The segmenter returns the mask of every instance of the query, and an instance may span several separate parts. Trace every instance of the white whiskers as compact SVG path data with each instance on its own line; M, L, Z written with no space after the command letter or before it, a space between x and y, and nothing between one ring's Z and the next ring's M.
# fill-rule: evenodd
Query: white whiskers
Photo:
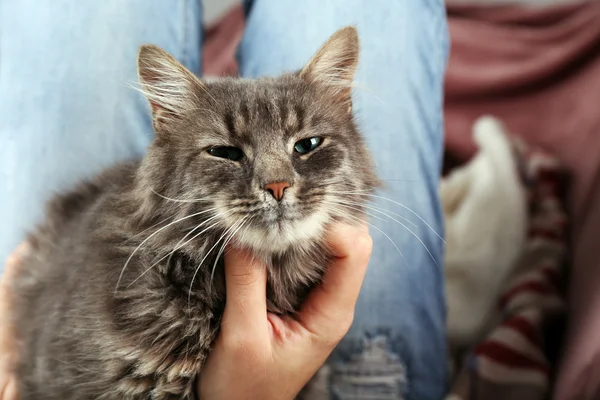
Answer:
M234 224L224 232L221 236L215 243L206 253L202 259L198 264L194 273L191 280L188 293L188 307L190 306L192 289L194 280L203 264L210 254L217 246L222 239L223 239L231 232L235 229L241 221L245 221L242 219Z
M396 213L392 211L371 205L344 199L333 199L332 201L343 203L349 206L356 206L359 211L361 207L372 210L389 218L396 222L401 223L389 215L389 214L393 215L403 220L414 227L418 226L416 224L405 217ZM373 215L371 214L364 213L368 215Z
M174 199L163 195L157 192L152 188L149 189L156 195L166 200L174 202L185 203L194 203L207 202L209 201L205 198L201 199Z
M125 270L131 260L136 252L148 241L157 234L175 224L180 222L197 216L208 212L212 212L217 209L215 207L196 213L180 218L170 223L159 229L150 235L138 245L135 249L131 254L125 263L122 269L117 282L115 288L114 294L116 295L119 286Z
M406 225L400 221L389 215L384 212L374 208L374 210L384 215L400 225L420 242L423 247L427 252L434 263L438 268L441 268L433 255L429 249L419 236ZM344 202L336 200L331 200L342 206L356 210L360 210L360 209L346 205ZM353 204L361 204L359 203L350 203Z
M224 242L215 259L211 273L211 277L210 281L212 282L214 278L214 275L218 261L226 247L235 235L242 229L246 222L247 222L252 219L250 218L252 217L246 216L240 221L238 228L235 229L228 237Z
M415 237L427 252L431 259L438 269L441 269L441 267L427 246L419 236L405 224L382 211L374 207L374 210L384 215L400 225L414 237ZM332 200L324 200L324 202L333 205L337 205L345 208L351 210L360 210L359 208L352 206L354 204L360 205L361 203L347 202L352 205L348 205L345 201L334 199ZM375 226L371 224L369 225L379 231L391 240L388 235ZM350 217L354 217L347 214L343 216ZM395 247L397 247L395 243L392 241Z
M396 244L392 238L383 231L373 224L367 221L365 221L359 218L344 212L340 209L335 206L345 206L341 204L331 202L333 203L329 203L329 209L335 212L335 214L341 217L350 218L360 223L367 223L371 227L379 232L386 237L395 248L398 252L401 257L407 265L409 265L401 250ZM335 207L330 207L333 205Z
M345 194L365 196L369 196L374 198L381 199L386 201L391 202L405 209L417 217L421 221L441 240L446 243L443 237L426 221L417 213L413 210L403 204L389 198L368 193L359 191L341 192L337 192L333 191L327 193L338 194Z
M169 261L175 251L183 247L210 229L218 225L221 221L216 222L204 229L182 244L185 239L195 231L209 222L217 218L223 217L229 214L227 213L221 213L213 216L198 225L189 232L179 241L171 252L166 254L141 273L141 274L126 287L129 288L136 282L140 279L148 272L166 258L169 257Z

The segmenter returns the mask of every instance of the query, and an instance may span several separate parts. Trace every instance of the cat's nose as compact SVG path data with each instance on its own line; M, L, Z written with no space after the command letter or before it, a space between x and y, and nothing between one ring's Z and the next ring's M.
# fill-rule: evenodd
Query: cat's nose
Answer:
M289 182L283 181L279 182L274 182L267 184L264 186L264 190L270 193L277 201L281 201L284 195L284 191L291 186Z

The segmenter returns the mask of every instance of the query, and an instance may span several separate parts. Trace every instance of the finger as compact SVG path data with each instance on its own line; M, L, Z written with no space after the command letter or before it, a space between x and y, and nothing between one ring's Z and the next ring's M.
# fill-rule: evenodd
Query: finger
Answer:
M7 383L3 388L3 389L0 393L0 399L3 400L17 400L19 399L17 387L17 383L16 383L15 379L10 379Z
M9 284L12 280L17 272L22 259L26 256L30 249L29 242L23 242L9 255L4 266L4 270L0 279L0 283L3 285Z
M11 306L12 302L11 293L11 284L17 273L23 259L29 250L29 244L23 243L12 253L6 261L0 282L0 392L0 399L5 400L18 400L16 384L12 376L16 345L11 322Z
M254 329L260 323L266 320L267 311L266 296L267 274L266 266L254 259L248 251L233 248L225 254L226 303L223 320L223 330L227 329L227 325L232 325L238 330Z
M9 335L10 321L9 315L10 315L12 300L11 286L20 266L21 262L30 250L29 244L26 241L16 248L6 261L2 275L0 279L0 349L8 350L10 347L12 335Z
M0 279L0 332L2 333L0 336L0 348L5 348L2 343L7 336L5 333L9 320L8 316L11 309L12 298L11 297L11 285L17 273L23 259L29 251L29 246L27 242L24 242L16 248L6 261L2 275Z
M372 241L367 229L363 226L355 226L339 225L334 228L328 237L328 243L335 256L334 260L325 273L322 284L317 287L311 292L303 305L299 314L299 319L305 328L314 333L337 336L345 334L353 319L354 310L365 275L372 249Z

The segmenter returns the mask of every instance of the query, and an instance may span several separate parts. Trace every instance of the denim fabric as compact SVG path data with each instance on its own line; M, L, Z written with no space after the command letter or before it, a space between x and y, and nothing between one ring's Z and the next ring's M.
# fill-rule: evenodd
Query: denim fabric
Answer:
M445 316L442 265L443 242L434 232L443 233L442 219L437 192L443 147L442 86L448 47L445 9L442 0L409 0L387 1L355 0L306 0L302 1L256 0L247 6L248 24L239 52L241 75L250 77L275 74L300 68L335 30L347 24L356 24L360 36L361 54L353 100L358 120L376 160L379 175L386 186L379 194L403 205L377 198L373 205L393 212L391 219L371 209L372 214L388 221L372 218L375 248L357 307L354 326L332 357L318 385L327 387L335 398L346 399L345 392L353 392L359 398L399 398L399 392L407 398L419 400L443 398L446 373L444 332ZM371 357L371 363L364 362L365 357Z
M375 248L357 308L354 326L308 391L326 393L332 398L409 399L423 400L443 398L446 379L442 258L442 218L437 192L442 152L442 80L449 46L443 0L407 0L385 1L361 0L256 0L247 4L248 24L239 52L241 75L248 77L271 75L300 68L335 29L351 23L357 26L361 41L361 56L354 96L355 111L386 187L377 194L394 201L374 198L371 222ZM136 81L135 57L141 43L155 43L167 50L192 70L199 74L202 10L197 0L104 0L100 1L62 0L0 0L0 221L0 261L6 257L43 214L43 203L54 193L117 162L142 154L153 136L145 100L127 85ZM374 208L388 209L387 217Z
M0 220L3 224L0 234L0 260L4 260L25 234L43 215L43 204L52 194L70 186L85 177L92 176L111 164L142 154L152 138L152 130L146 100L128 85L136 82L136 56L139 44L155 43L165 48L195 72L200 72L201 10L198 0L113 0L91 1L69 0L0 0L0 149Z

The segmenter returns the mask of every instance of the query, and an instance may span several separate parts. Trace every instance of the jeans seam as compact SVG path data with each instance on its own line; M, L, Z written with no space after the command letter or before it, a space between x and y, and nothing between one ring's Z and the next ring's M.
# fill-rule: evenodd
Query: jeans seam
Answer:
M188 29L189 31L188 17L186 11L188 7L189 1L195 1L193 0L182 0L181 5L182 27L183 27L181 49L181 62L185 65L190 66L189 53L187 48L189 39L188 35L189 35Z
M193 23L198 23L202 24L202 21L197 21L193 22L189 20L195 17L196 13L191 11L195 10L195 7L202 7L201 0L183 0L180 2L181 8L182 29L180 47L180 62L193 72L195 74L202 74L201 63L202 58L201 53L202 49L200 45L201 42L200 37L194 39L191 30ZM190 47L195 44L198 44L200 54L198 66L195 65L195 61L191 58ZM202 30L199 30L198 34L203 35Z

